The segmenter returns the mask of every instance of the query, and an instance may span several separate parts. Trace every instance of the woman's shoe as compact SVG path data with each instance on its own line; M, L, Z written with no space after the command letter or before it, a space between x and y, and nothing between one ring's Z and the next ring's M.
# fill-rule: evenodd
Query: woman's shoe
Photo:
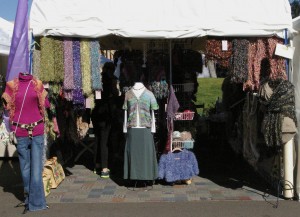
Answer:
M100 177L103 178L109 178L110 176L110 170L105 170L107 171L101 171L101 173Z

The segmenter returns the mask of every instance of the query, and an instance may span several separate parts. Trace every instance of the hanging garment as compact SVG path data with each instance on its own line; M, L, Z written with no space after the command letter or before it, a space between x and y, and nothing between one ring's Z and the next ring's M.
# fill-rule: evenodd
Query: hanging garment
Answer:
M281 79L275 80L270 80L263 84L260 89L259 94L261 98L260 102L264 107L265 112L262 125L262 132L264 136L267 147L272 147L281 148L281 146L284 142L282 139L283 131L289 131L289 135L290 139L294 136L296 132L297 121L295 111L295 98L294 85L290 81ZM293 133L288 127L284 129L281 127L286 126L291 126L291 124L286 123L282 124L284 120L290 120L288 119L283 119L288 116L294 123L295 128ZM268 98L263 98L267 96L271 96ZM288 138L284 137L285 140L288 140ZM267 93L272 93L271 95Z
M258 101L256 96L250 93L247 93L246 100L243 110L243 156L247 161L247 162L255 168L258 161L260 155L258 150L257 147L257 109Z
M154 143L153 135L150 128L128 128L124 156L124 179L137 180L153 180L157 179L158 175L158 168L155 148Z
M168 133L167 142L166 146L165 151L170 151L171 143L171 135L173 131L173 121L175 117L175 114L178 110L180 106L175 94L172 84L170 87L168 102L166 111L167 113L167 125Z
M167 154L163 154L160 159L159 161L158 170L158 176L160 179L164 179L168 182L174 182L180 180L186 180L191 178L199 174L198 162L193 152L185 149L181 151L176 153L174 152L168 152Z

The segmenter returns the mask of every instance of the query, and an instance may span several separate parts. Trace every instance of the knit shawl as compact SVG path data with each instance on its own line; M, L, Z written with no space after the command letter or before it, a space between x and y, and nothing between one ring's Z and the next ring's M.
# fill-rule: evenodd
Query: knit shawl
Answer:
M273 93L270 98L270 99L265 101L261 100L261 103L266 106L266 112L263 119L263 126L265 126L264 132L264 136L265 140L267 146L281 148L282 142L282 122L284 117L290 117L295 123L297 125L295 110L295 104L294 85L290 81L281 79L276 79L278 80L268 81L269 86L273 89Z

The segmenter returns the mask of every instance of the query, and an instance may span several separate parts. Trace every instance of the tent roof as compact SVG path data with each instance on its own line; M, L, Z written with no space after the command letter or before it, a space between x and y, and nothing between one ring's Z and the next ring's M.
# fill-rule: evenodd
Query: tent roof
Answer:
M216 36L267 36L276 34L282 37L284 29L292 29L292 21L290 4L288 0L184 0L153 0L149 1L137 0L88 0L84 1L80 0L33 0L30 16L30 26L35 36L44 36L48 35L78 37L97 38L110 35L133 38L153 38L157 39L202 37L207 35Z
M12 39L14 24L0 17L0 55L8 55L10 51L11 39Z

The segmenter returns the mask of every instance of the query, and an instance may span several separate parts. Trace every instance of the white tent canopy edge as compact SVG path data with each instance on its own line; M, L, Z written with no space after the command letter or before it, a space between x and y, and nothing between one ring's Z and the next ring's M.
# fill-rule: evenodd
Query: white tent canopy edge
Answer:
M6 56L9 54L10 50L11 41L13 32L14 24L0 17L0 55L4 55Z
M266 36L275 34L284 39L283 29L287 29L292 31L292 26L291 9L288 0L188 0L184 1L178 0L154 0L150 1L132 0L128 0L124 1L120 0L88 0L84 1L80 0L33 0L30 15L30 28L32 29L34 36L45 36L50 35L55 36L95 38L111 35L134 38L167 38L171 39L182 38L200 37L208 35L213 36Z

